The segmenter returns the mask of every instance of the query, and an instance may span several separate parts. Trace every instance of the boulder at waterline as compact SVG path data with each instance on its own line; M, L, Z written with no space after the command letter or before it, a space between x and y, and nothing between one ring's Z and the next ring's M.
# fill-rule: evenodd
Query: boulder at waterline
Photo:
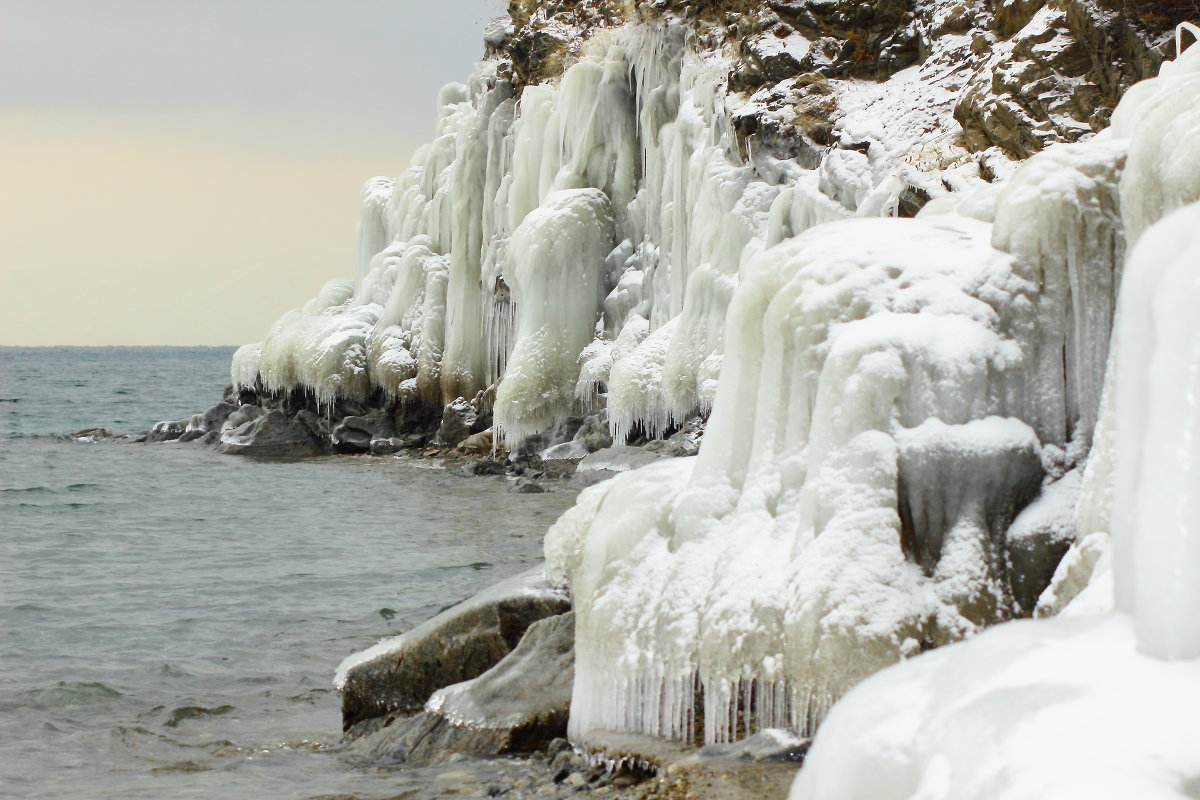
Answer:
M322 455L328 451L327 445L314 436L311 430L302 423L277 410L273 410L222 433L218 446L220 453L272 458Z
M186 423L184 432L178 437L180 441L190 441L203 438L207 434L214 431L220 431L223 425L238 408L235 404L223 401L203 412L192 416Z
M441 688L475 678L490 669L518 645L530 625L543 618L568 612L571 606L565 594L549 585L540 566L504 581L443 612L401 636L390 638L367 650L351 655L338 668L335 683L342 693L343 729L353 734L353 727L375 718L420 712L433 693Z
M542 748L551 740L565 735L573 682L574 660L574 613L565 613L534 622L514 650L478 678L439 689L428 701L424 712L395 722L354 742L346 751L350 757L376 763L403 763L414 765L438 763L457 753L481 756L528 752Z

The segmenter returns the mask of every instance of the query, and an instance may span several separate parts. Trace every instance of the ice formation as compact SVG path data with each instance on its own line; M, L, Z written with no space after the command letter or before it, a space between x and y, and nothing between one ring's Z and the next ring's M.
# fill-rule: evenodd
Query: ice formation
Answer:
M483 61L467 86L452 85L443 90L436 140L418 151L412 167L397 179L372 179L363 190L356 278L327 286L319 298L279 319L264 342L244 347L234 356L233 382L274 392L304 389L328 405L335 397L367 398L371 393L440 405L496 387L496 425L510 446L603 398L618 442L636 429L655 436L712 406L722 362L727 308L746 262L766 245L823 221L895 213L904 152L844 151L810 169L765 156L745 158L739 150L725 98L726 56L692 49L684 24L635 24L596 33L558 82L525 86L518 99L493 62Z
M1008 536L1016 515L1033 499L1075 488L1097 418L1124 240L1118 188L1127 145L1113 140L1048 149L1022 166L1005 185L963 192L933 202L914 220L851 219L847 206L800 179L775 199L765 247L746 248L723 334L724 359L704 445L694 468L658 464L613 481L606 498L590 495L547 536L551 573L570 581L577 608L577 672L570 731L577 739L604 728L719 742L760 727L812 730L839 696L865 676L931 645L945 644L1032 608L1036 596L1014 563L1023 535ZM1064 547L1060 530L1046 530L1052 547ZM859 208L872 203L866 190L855 197ZM620 389L614 365L610 404Z
M1109 140L1124 140L1130 155L1120 184L1121 210L1132 248L1123 278L1104 402L1078 514L1081 540L1063 562L1043 606L1065 618L1005 624L974 639L892 668L863 683L835 707L818 736L791 793L792 800L923 798L1200 798L1200 628L1200 515L1195 497L1200 386L1200 328L1195 313L1200 273L1200 163L1193 144L1200 136L1200 46L1165 64L1160 77L1134 87L1119 106Z
M364 187L356 277L328 284L316 299L280 319L262 342L237 351L233 382L277 392L305 390L322 402L377 395L433 405L493 399L498 438L510 446L602 401L618 446L631 434L661 435L698 413L712 413L699 458L660 460L586 491L546 538L549 569L577 603L577 664L571 736L607 729L720 742L761 727L811 731L848 688L887 665L1032 609L1037 573L1071 537L1062 507L1081 492L1080 531L1092 535L1070 554L1045 609L1064 605L1097 563L1109 525L1097 505L1138 489L1115 466L1124 445L1107 416L1125 399L1111 389L1102 405L1109 339L1127 242L1143 240L1161 215L1196 202L1198 83L1192 58L1166 65L1163 78L1132 89L1115 116L1112 132L1084 143L1051 147L993 185L941 132L953 131L955 65L946 53L878 82L845 81L833 146L782 159L739 140L734 122L754 101L727 92L730 53L698 48L682 22L630 24L595 32L558 80L515 87L486 60L467 83L442 92L436 137L396 180L375 179ZM904 194L915 189L933 198L916 219L896 219ZM1164 641L1145 630L1149 650L1192 646ZM1119 526L1116 562L1130 561Z

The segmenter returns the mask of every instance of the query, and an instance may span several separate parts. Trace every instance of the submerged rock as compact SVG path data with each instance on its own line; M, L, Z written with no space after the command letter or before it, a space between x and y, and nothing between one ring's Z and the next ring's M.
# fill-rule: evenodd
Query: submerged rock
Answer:
M354 735L353 727L374 718L420 712L432 694L439 689L477 677L492 667L516 647L534 621L567 612L571 606L565 594L549 585L540 566L498 584L445 611L403 635L389 639L365 651L349 656L339 668L335 682L342 693L343 728Z
M116 438L126 438L114 434L104 428L89 428L74 432L69 436L74 440L87 443Z
M547 490L533 479L526 477L519 477L513 481L509 487L510 491L516 493L542 493Z
M329 449L303 423L287 416L282 411L272 410L221 434L218 449L221 453L271 458L311 456L324 454Z

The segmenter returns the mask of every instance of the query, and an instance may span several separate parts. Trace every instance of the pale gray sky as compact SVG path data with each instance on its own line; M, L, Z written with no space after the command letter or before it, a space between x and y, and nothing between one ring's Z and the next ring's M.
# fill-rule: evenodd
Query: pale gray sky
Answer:
M437 90L447 81L464 80L480 55L482 26L505 9L501 0L0 0L0 344L237 344L258 339L282 312L305 301L327 278L352 275L358 190L371 175L399 173L414 149L432 135Z

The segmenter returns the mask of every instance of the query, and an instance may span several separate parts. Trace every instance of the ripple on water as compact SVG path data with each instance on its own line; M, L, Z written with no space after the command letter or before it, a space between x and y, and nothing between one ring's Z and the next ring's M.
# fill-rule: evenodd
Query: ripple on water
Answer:
M233 705L224 704L216 707L192 706L183 706L172 710L164 726L171 728L175 728L185 721L202 718L227 715L237 710Z
M7 706L14 708L21 706L40 709L60 708L84 704L110 702L126 696L123 693L108 685L100 682L80 682L60 681L52 686L31 689L18 693L18 702L0 704L0 708Z

